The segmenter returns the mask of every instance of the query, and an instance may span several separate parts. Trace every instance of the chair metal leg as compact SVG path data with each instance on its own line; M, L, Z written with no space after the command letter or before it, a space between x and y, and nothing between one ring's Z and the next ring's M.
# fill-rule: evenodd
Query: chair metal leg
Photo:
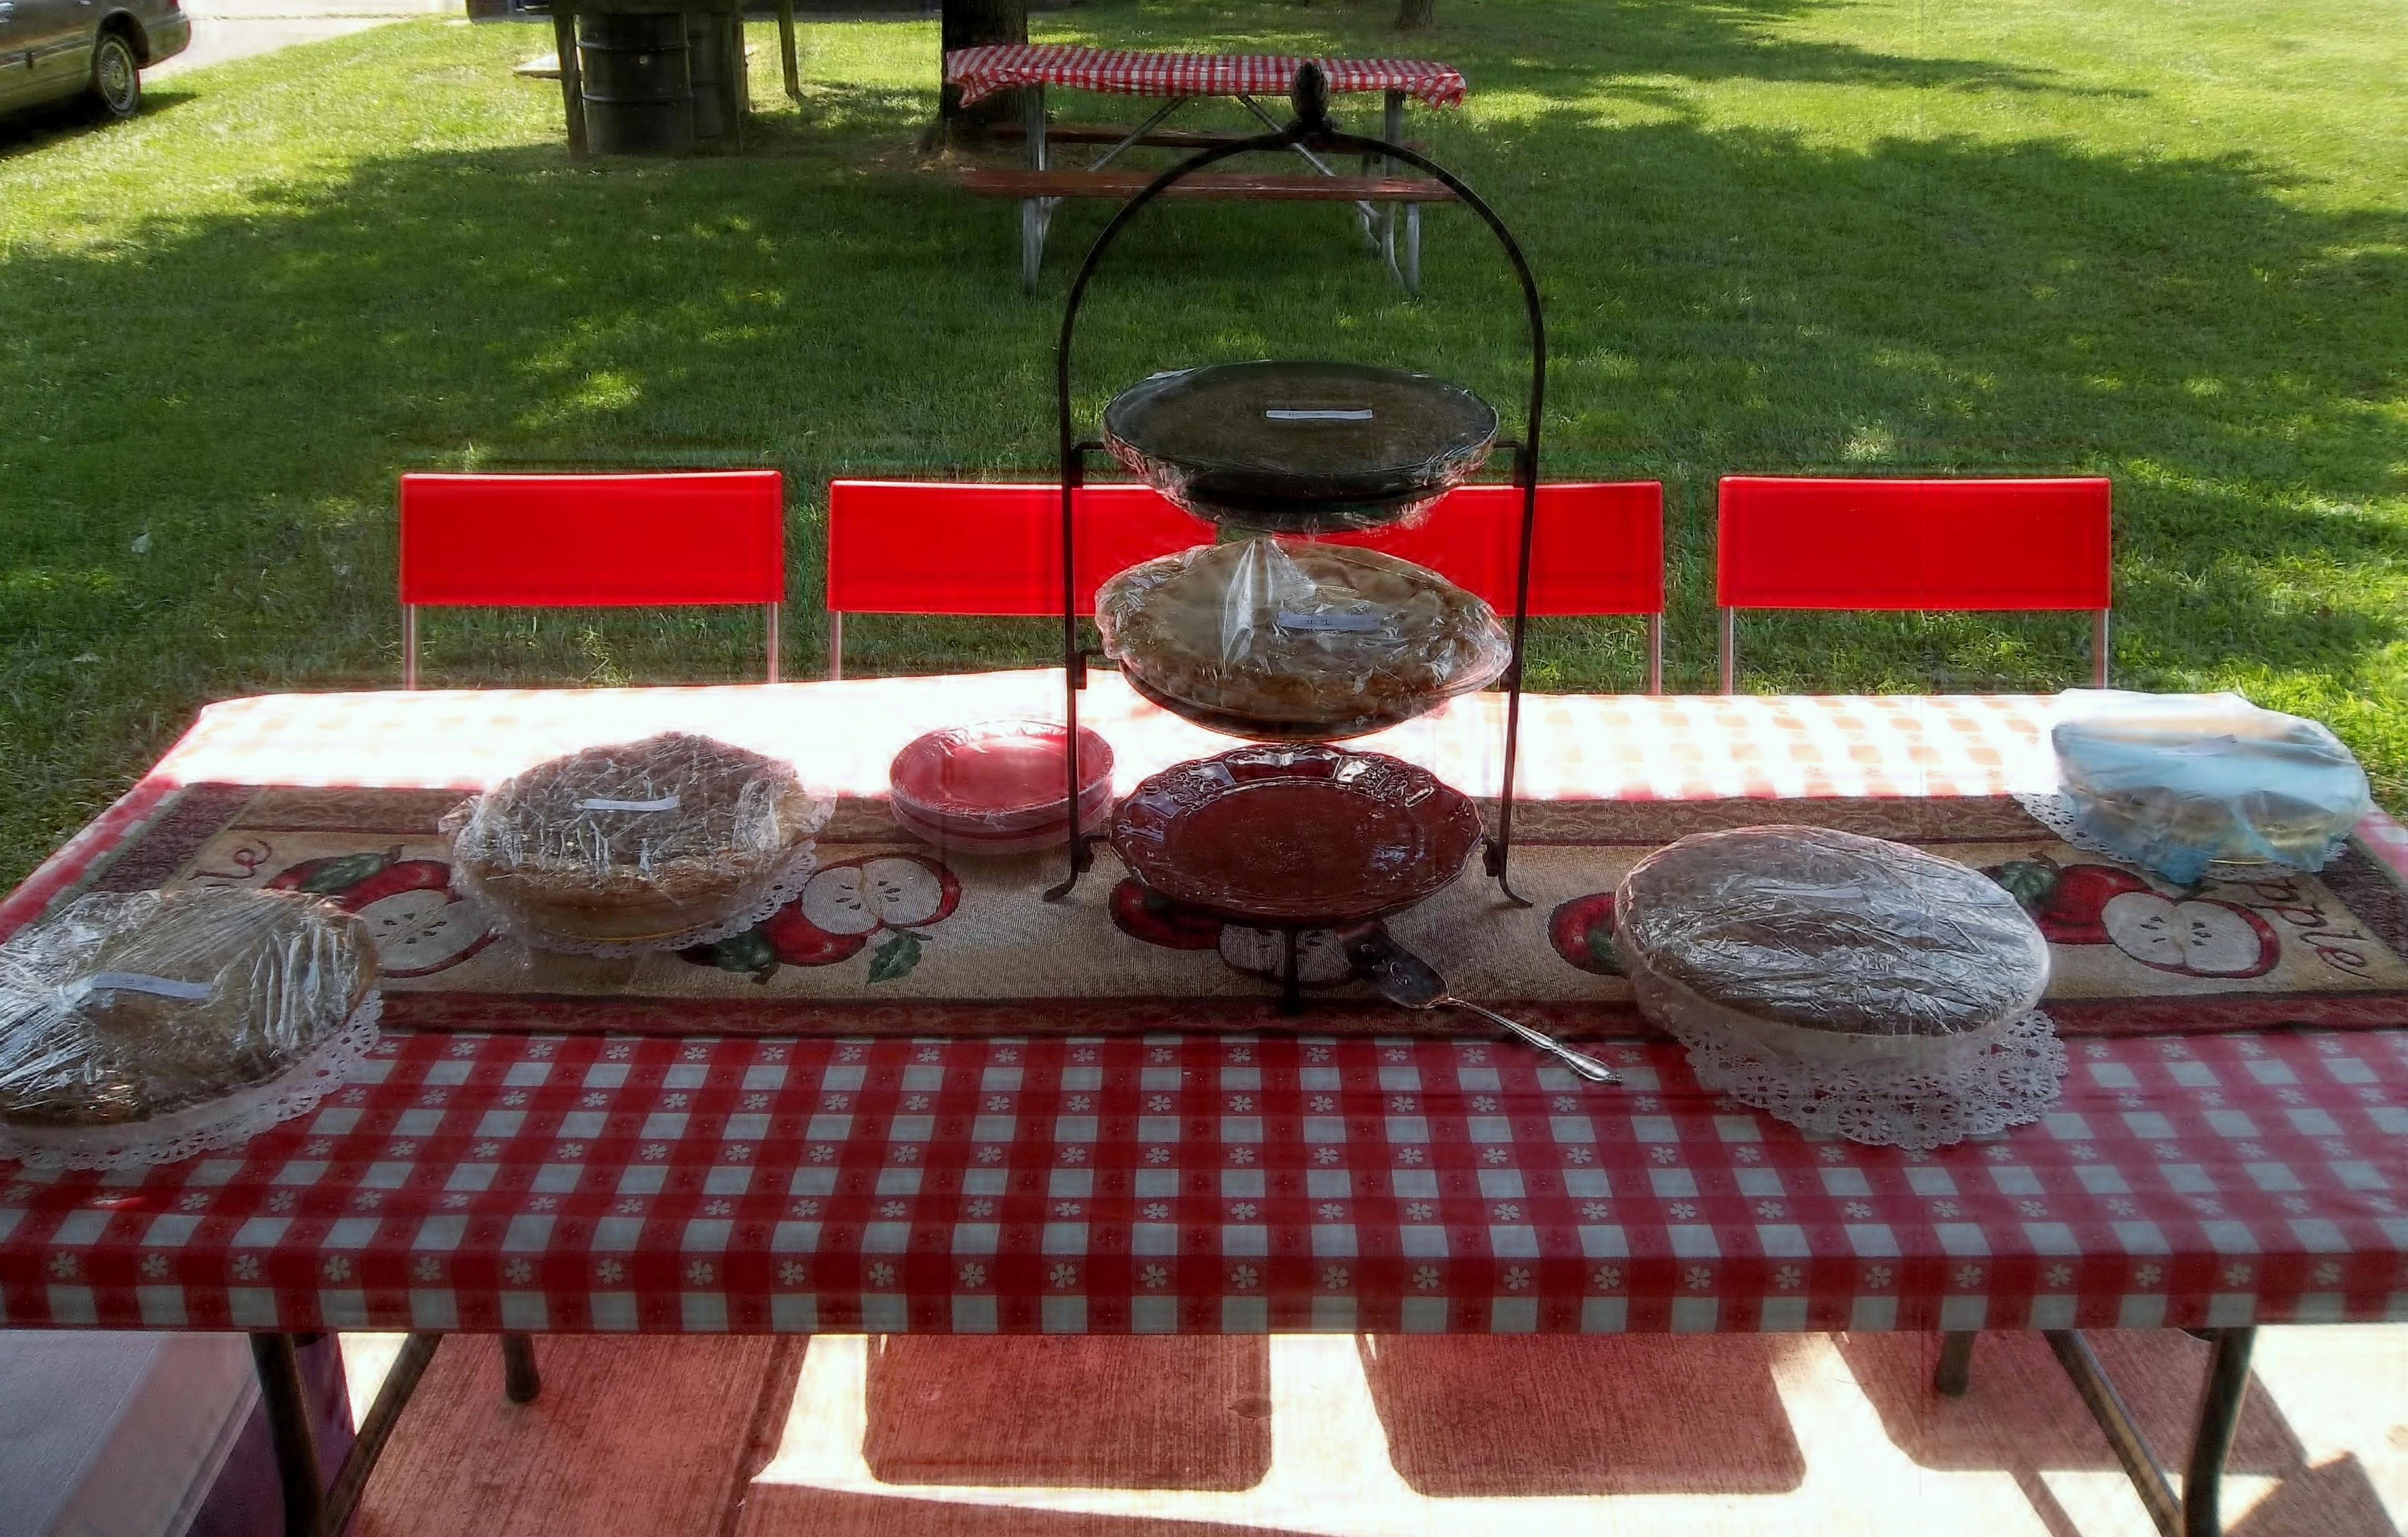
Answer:
M2248 1386L2255 1334L2254 1326L2214 1330L2212 1357L2202 1389L2184 1489L2183 1537L2217 1537L2220 1532L2220 1480L2238 1426Z
M402 639L404 668L403 688L413 689L417 686L418 658L418 609L416 605L404 605Z
M300 1375L296 1338L291 1334L254 1333L251 1340L280 1476L286 1537L324 1537L343 1531L391 1434L442 1339L435 1333L413 1334L405 1342L356 1431L351 1445L331 1486L322 1491L317 1446L307 1393Z
M765 604L767 667L767 682L771 684L779 683L781 677L781 605L776 603Z
M2093 686L2101 689L2110 687L2111 610L2102 609L2095 611L2092 636Z
M839 612L831 610L827 616L826 653L826 678L830 681L841 681L843 674L842 650L843 646L843 615Z
M378 1458L443 1337L434 1333L411 1334L397 1354L377 1395L356 1430L353 1444L327 1497L323 1528L330 1532L341 1532L348 1523Z
M1662 613L1648 614L1646 622L1647 667L1647 692L1653 696L1660 696L1664 693L1663 675L1664 649Z
M1736 610L1725 606L1720 611L1720 673L1721 692L1727 695L1735 693L1736 646Z
M318 1455L306 1392L301 1378L294 1337L282 1333L253 1333L251 1342L280 1476L286 1537L319 1537L323 1530L323 1497L319 1479Z
M523 1333L505 1333L500 1337L507 1395L513 1403L523 1404L531 1402L538 1396L541 1385L530 1337Z
M1977 1336L1974 1330L1943 1332L1941 1355L1934 1372L1933 1385L1935 1391L1947 1397L1963 1397L1970 1387L1970 1368Z
M2220 1532L2220 1481L2246 1394L2255 1333L2254 1326L2209 1330L2213 1352L2203 1383L2183 1490L2177 1495L2155 1452L2079 1330L2047 1330L2043 1335L2108 1441L2161 1537L2217 1537Z

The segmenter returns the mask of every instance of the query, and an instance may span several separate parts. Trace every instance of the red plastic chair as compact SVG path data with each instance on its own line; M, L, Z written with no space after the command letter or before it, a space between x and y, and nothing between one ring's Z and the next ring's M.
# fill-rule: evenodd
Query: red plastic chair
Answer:
M418 609L428 606L499 607L760 605L765 611L767 681L779 680L780 614L785 593L782 476L772 470L662 474L405 474L400 481L400 597L404 611L404 687L417 684Z
M1059 484L838 481L830 483L827 546L828 677L842 677L842 621L846 612L1016 617L1057 615L1062 611ZM1093 613L1093 594L1104 580L1128 566L1212 540L1216 530L1139 484L1083 485L1074 494L1079 612Z
M1643 615L1646 620L1649 693L1661 693L1665 590L1661 482L1543 482L1539 488L1532 544L1528 613L1533 616ZM1462 487L1448 495L1420 524L1331 536L1331 540L1367 547L1428 567L1510 616L1514 609L1523 497L1518 486L1485 484Z
M1737 657L1736 614L1745 609L1923 610L2089 610L2093 615L2093 685L2107 686L2112 597L2110 483L2105 478L2025 479L1868 480L1728 477L1720 481L1717 550L1722 692L1734 692Z
M1052 485L838 481L830 486L828 553L829 677L841 677L842 618L846 611L1036 617L1060 613L1059 488ZM1644 614L1650 625L1649 688L1660 692L1663 596L1661 486L1654 482L1544 484L1540 491L1530 602L1532 614ZM1513 606L1521 496L1513 486L1483 485L1455 491L1422 525L1338 537L1430 567L1509 613ZM1140 485L1082 486L1075 505L1080 612L1092 612L1092 595L1102 582L1127 566L1215 539L1217 530Z

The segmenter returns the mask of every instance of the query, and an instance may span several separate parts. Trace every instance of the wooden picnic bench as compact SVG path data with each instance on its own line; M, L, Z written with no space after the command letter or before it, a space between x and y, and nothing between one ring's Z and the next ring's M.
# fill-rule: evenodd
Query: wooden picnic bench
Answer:
M1111 165L1122 152L1140 146L1193 151L1223 147L1249 135L1167 128L1164 121L1192 100L1211 96L1234 98L1269 129L1280 124L1255 97L1285 92L1300 61L1281 57L1140 53L1053 46L1006 45L955 51L946 57L947 79L962 88L965 102L1003 88L1024 91L1024 122L1001 127L997 136L1025 141L1025 167L975 166L960 172L959 186L975 195L1014 198L1021 203L1024 289L1035 293L1052 213L1065 198L1126 199L1147 185L1156 173ZM1457 200L1443 184L1423 177L1397 175L1397 166L1367 156L1357 174L1348 174L1301 147L1296 148L1311 169L1301 173L1210 172L1187 179L1168 194L1178 197L1340 202L1355 206L1365 239L1408 293L1418 293L1420 205ZM1383 138L1401 142L1403 100L1411 93L1432 105L1452 105L1463 95L1462 76L1447 65L1412 61L1320 60L1333 91L1384 92ZM1137 127L1048 123L1043 91L1047 85L1168 98ZM1054 165L1050 149L1066 143L1107 146L1083 166Z

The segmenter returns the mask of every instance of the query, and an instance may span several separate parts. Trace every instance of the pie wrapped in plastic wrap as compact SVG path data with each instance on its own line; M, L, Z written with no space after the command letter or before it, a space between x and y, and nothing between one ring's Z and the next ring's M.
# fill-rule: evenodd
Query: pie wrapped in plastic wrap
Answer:
M2155 696L2119 691L2070 691L2062 697L2052 737L2061 790L2074 826L2114 854L2186 884L2200 880L2213 862L2277 863L2310 871L2322 869L2333 846L2372 807L2367 775L2329 729L2315 721L2258 708L2233 694Z
M607 945L678 944L749 913L809 867L812 837L833 811L830 799L805 789L791 764L698 735L669 733L635 742L596 747L535 766L453 810L441 823L461 875L472 890L529 940Z
M1098 588L1096 611L1105 648L1139 693L1203 725L1258 740L1321 740L1359 735L1419 716L1452 697L1493 682L1511 662L1511 641L1488 604L1426 568L1374 551L1261 537L1183 551L1123 570Z
M378 970L375 947L366 922L311 896L233 887L195 887L168 892L89 895L0 943L0 1148L74 1146L78 1131L135 1128L181 1116L189 1132L211 1128L210 1111L291 1074L356 1029L374 1041L370 1001Z
M2037 1004L2049 979L2049 951L2035 924L2009 893L1975 869L1908 846L1832 829L1772 825L1692 835L1646 856L1627 872L1615 897L1616 944L1643 1013L1684 1040L1700 1031L1735 1037L1791 1057L1940 1067L1991 1041Z

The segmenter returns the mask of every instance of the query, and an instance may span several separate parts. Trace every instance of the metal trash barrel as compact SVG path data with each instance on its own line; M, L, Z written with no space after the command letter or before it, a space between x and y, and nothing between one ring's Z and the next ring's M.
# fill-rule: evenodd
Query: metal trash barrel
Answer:
M696 140L696 116L685 15L677 11L652 12L595 11L578 15L578 50L589 150L599 154L679 155L693 153Z

